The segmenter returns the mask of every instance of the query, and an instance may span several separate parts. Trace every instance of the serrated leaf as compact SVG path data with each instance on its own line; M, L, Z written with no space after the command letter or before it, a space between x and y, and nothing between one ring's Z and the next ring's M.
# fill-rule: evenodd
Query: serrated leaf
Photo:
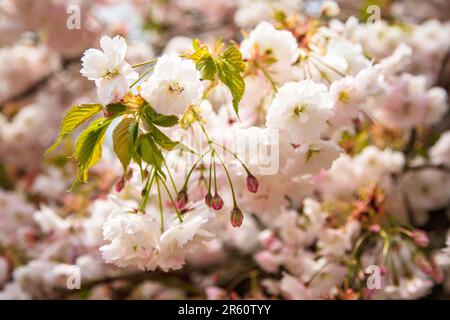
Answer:
M174 149L178 144L179 143L173 141L165 134L155 126L154 125L150 125L151 134L158 145L159 145L164 149L170 151Z
M233 45L228 45L224 52L221 55L220 59L225 61L229 63L235 69L239 72L243 72L245 71L247 66L245 61L243 60L241 52Z
M239 103L244 93L245 89L245 83L241 73L246 70L246 62L243 60L241 52L233 45L229 45L220 56L217 61L217 65L219 70L219 77L222 82L228 87L232 95L232 99L233 107L237 115L239 110Z
M220 65L219 70L219 77L222 82L228 87L231 93L232 97L232 102L234 110L238 116L239 112L239 103L242 98L245 91L245 83L239 71L236 70L231 64L224 60Z
M152 123L159 126L166 127L171 127L177 124L179 119L176 115L167 115L161 114L155 111L150 105L146 105L144 109L144 113L143 114L144 118L148 123Z
M202 79L207 80L214 80L216 76L218 70L215 61L212 56L208 54L209 55L203 55L199 60L196 65L197 69L200 71L201 77Z
M111 124L112 120L111 118L106 119L102 118L91 123L80 135L75 146L75 156L78 166L78 173L77 180L80 182L87 182L88 170L101 159L102 151L102 146L108 126Z
M59 135L55 143L47 150L46 155L53 151L62 141L66 137L70 134L82 124L89 119L102 110L103 106L100 104L84 104L80 105L75 105L71 108L69 110L64 117L60 126L60 130Z
M157 146L151 134L147 133L139 136L138 141L138 151L139 155L143 161L154 166L156 169L161 170L162 163L164 162L164 158L161 152Z
M113 132L113 148L121 163L125 172L131 160L133 152L133 146L132 141L130 138L130 128L136 121L132 118L123 118L121 122L116 126Z

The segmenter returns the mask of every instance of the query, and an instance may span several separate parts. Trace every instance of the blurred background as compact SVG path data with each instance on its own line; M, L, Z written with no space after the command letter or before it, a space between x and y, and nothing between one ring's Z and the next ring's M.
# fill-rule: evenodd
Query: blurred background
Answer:
M44 159L44 152L57 137L59 124L64 114L72 105L97 100L94 84L80 76L80 59L86 48L97 47L101 35L121 35L128 40L127 60L133 64L151 59L166 51L179 50L190 47L192 38L199 38L205 41L219 37L237 40L242 39L241 29L249 30L261 21L274 19L274 12L288 12L302 8L313 16L318 14L322 1L294 0L265 1L261 0L41 0L0 0L0 291L11 278L13 269L37 257L59 255L63 261L74 261L84 256L80 263L92 273L100 272L99 261L88 257L84 243L77 237L67 237L66 242L59 242L45 236L37 229L33 213L48 206L59 207L63 216L82 211L95 200L104 197L120 177L121 168L106 151L101 163L93 169L92 182L73 193L66 193L77 171L74 161L60 152ZM450 0L406 0L402 1L380 0L339 0L340 11L339 19L343 21L352 14L362 21L368 18L367 7L374 4L380 6L382 19L406 25L411 23L418 24L431 19L444 23L450 20ZM192 288L184 288L184 292L165 288L151 282L145 286L139 287L146 280L157 278L169 283L176 281L171 274L137 274L127 280L126 285L121 284L121 275L109 276L105 283L116 281L114 286L100 286L94 281L80 295L103 298L170 298L182 296ZM50 292L42 281L51 281L31 276L49 267L37 264L23 281L29 281L26 296L10 287L6 298L33 298L66 297L71 294ZM435 84L449 90L450 86L450 53L446 51L435 77ZM445 214L433 216L424 228L443 237L449 226ZM429 298L449 298L438 285ZM450 128L450 119L448 115L437 129L442 132ZM73 141L68 140L61 149L70 153ZM428 39L427 45L441 46L439 42ZM187 273L174 273L183 280ZM449 34L442 34L443 38L449 38ZM90 219L91 224L100 223Z

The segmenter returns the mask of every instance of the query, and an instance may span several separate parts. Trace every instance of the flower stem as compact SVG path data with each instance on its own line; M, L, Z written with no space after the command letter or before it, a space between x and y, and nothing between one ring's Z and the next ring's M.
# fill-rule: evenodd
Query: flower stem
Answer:
M152 174L152 170L149 174L144 190L145 190L145 194L143 198L139 208L138 211L139 212L145 213L145 208L148 202L149 195L155 176L155 174Z
M164 180L161 180L162 183L170 199L172 204L175 209L177 216L177 217L181 224L183 221L183 220L175 202Z
M231 178L229 174L228 170L225 164L222 160L219 154L217 154L217 156L223 167L227 177L228 181L229 182L232 193L233 201L233 206L236 207L237 207L237 203L234 189Z
M136 64L130 67L135 68L142 66L155 62L159 59L158 58L154 58L156 59L152 59L141 63Z
M156 173L155 175L156 177L157 187L158 197L158 201L160 213L161 229L161 233L164 233L164 218L162 202L161 194L160 189L159 182L159 178Z
M154 69L155 65L153 65L143 74L134 82L130 85L130 89L132 88L141 80L147 75Z

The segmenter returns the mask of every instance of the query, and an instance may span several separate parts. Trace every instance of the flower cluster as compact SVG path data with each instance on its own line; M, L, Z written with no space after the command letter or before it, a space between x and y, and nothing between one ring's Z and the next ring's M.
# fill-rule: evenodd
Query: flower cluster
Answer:
M448 75L449 23L436 20L424 21L402 13L408 1L390 6L389 19L371 23L371 17L347 15L335 1L260 0L254 1L81 1L83 29L58 33L68 1L43 1L41 5L6 0L1 4L0 29L1 57L7 62L0 69L0 298L21 299L54 298L133 298L156 299L186 298L317 299L415 299L426 297L437 284L443 283L442 296L450 292L450 257L447 214L450 201L450 134L448 130ZM79 280L82 291L71 291L68 280ZM126 10L133 19L122 21L120 13ZM344 9L346 1L338 1Z

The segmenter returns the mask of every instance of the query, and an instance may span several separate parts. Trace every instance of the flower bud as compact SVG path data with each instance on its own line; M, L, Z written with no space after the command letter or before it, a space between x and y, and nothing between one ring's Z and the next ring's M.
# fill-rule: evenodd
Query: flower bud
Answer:
M369 226L369 231L373 233L379 233L381 230L381 228L379 224L373 224Z
M183 190L180 190L177 196L177 208L180 209L184 208L186 205L188 201L188 194L186 190L185 189L181 189Z
M258 189L259 183L256 177L250 174L249 174L246 179L247 185L248 190L253 193L256 193Z
M209 207L211 207L213 198L211 194L212 193L208 193L205 197L205 204Z
M115 187L115 191L118 193L120 193L123 189L125 186L125 177L123 176L116 182Z
M427 247L429 242L429 239L427 235L424 231L420 230L413 230L411 236L415 244L420 247Z
M216 193L212 199L211 203L211 207L215 210L218 210L222 209L223 205L223 201L221 197Z
M231 212L230 220L233 227L239 227L242 225L243 219L244 218L242 212L238 207L234 207L232 211Z

